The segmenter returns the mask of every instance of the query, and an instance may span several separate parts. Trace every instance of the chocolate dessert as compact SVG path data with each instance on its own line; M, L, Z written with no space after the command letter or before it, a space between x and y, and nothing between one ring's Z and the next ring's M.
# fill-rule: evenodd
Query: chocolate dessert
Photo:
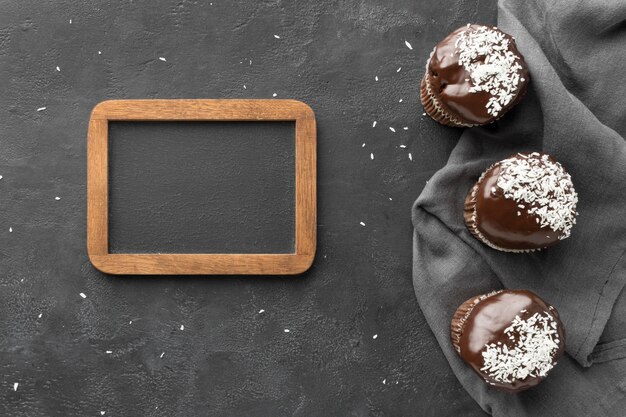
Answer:
M490 123L501 117L509 110L518 103L525 93L529 79L527 66L512 37L494 27L468 24L456 30L434 47L426 66L426 72L421 83L421 100L425 110L433 119L443 124L458 127L482 125Z
M500 390L515 393L534 387L542 381L563 354L565 341L564 329L556 309L528 290L500 290L469 299L460 306L455 313L451 325L451 339L454 347L464 361L489 385Z
M509 252L526 252L549 247L570 236L571 229L576 222L578 197L569 175L560 164L547 154L533 153L519 153L495 164L485 171L467 195L465 202L464 219L469 231L478 239L494 249Z

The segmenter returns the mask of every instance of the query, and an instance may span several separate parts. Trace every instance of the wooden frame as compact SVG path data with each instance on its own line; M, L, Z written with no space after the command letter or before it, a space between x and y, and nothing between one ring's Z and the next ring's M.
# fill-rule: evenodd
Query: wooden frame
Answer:
M187 100L114 100L101 102L93 108L89 122L87 152L87 248L90 261L100 271L111 274L295 274L306 271L312 264L316 249L316 126L314 113L310 107L301 102L293 100L282 100L191 99ZM110 254L108 248L108 121L295 121L295 221L295 252L286 254Z

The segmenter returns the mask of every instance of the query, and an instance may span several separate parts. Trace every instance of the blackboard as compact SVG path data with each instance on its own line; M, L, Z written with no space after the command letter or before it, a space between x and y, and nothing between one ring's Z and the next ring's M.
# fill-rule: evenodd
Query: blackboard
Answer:
M109 252L114 253L292 253L295 247L295 122L120 122L109 123Z
M308 269L314 257L316 232L315 171L315 122L312 110L303 103L291 100L123 100L102 102L92 111L88 139L88 252L93 265L105 272L119 274L295 274Z

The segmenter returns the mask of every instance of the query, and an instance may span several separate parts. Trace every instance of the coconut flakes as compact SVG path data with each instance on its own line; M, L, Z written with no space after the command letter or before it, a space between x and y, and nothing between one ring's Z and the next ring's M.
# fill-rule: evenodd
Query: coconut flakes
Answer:
M455 43L456 51L460 63L470 75L472 85L468 91L472 93L483 91L488 92L491 96L486 105L487 111L491 116L496 116L512 101L519 89L520 84L523 80L519 77L522 67L520 63L521 58L509 49L510 41L503 33L495 29L484 26L472 27L468 25L467 29L459 35Z
M560 346L559 336L555 319L550 314L546 313L536 313L523 320L518 314L509 327L503 330L513 344L492 343L485 345L485 349L482 353L484 364L480 371L486 372L489 377L497 382L509 383L515 380L522 380L528 377L545 377L555 364L554 357Z
M560 163L552 161L548 155L543 155L535 152L530 154L519 154L500 162L501 171L497 180L497 185L503 192L505 198L512 199L519 203L518 207L527 207L527 213L536 216L537 223L542 227L547 227L556 232L560 232L559 240L569 237L571 229L576 222L576 207L578 200L570 175L563 168Z

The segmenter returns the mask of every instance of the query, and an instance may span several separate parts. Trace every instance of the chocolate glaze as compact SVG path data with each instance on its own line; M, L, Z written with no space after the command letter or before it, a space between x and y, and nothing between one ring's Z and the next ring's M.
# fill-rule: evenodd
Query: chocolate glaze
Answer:
M486 105L492 95L485 91L473 92L468 91L472 85L469 74L459 62L459 57L455 45L458 35L467 30L467 26L463 26L450 34L435 47L427 66L427 80L430 84L431 90L439 104L449 115L464 124L470 125L487 124L496 120L519 102L525 93L530 79L526 63L517 48L514 40L509 34L504 34L509 40L509 50L520 57L519 61L522 67L518 72L525 81L520 81L516 95L496 116L489 114ZM480 27L480 25L470 25L470 29ZM479 57L477 60L484 61L484 57Z
M535 294L526 290L503 290L486 297L474 305L475 296L461 306L469 306L469 314L462 325L457 347L461 358L484 380L495 388L509 392L519 392L535 386L545 378L539 376L527 378L506 383L492 379L489 375L481 370L484 364L482 354L487 344L500 342L511 347L512 343L505 334L504 330L509 327L518 314L523 320L537 313L546 313L552 316L557 324L557 333L559 337L559 348L553 355L553 362L557 361L564 353L565 337L563 326L558 313L555 308L549 305ZM457 324L453 322L453 327Z
M528 205L524 208L520 208L515 200L506 198L502 190L496 185L501 169L500 163L496 163L485 172L480 180L474 186L467 195L465 202L464 219L470 231L479 239L500 249L517 251L543 249L559 242L563 231L555 231L547 226L541 227L535 214L528 214ZM510 157L515 159L519 154Z
M505 198L501 189L495 186L501 169L500 166L493 166L477 185L475 205L476 215L476 226L479 232L491 243L501 248L519 250L546 248L559 242L560 232L556 232L548 227L540 227L534 214L528 214L527 209L521 209L515 200ZM473 198L468 195L469 200ZM520 217L516 214L520 212Z

